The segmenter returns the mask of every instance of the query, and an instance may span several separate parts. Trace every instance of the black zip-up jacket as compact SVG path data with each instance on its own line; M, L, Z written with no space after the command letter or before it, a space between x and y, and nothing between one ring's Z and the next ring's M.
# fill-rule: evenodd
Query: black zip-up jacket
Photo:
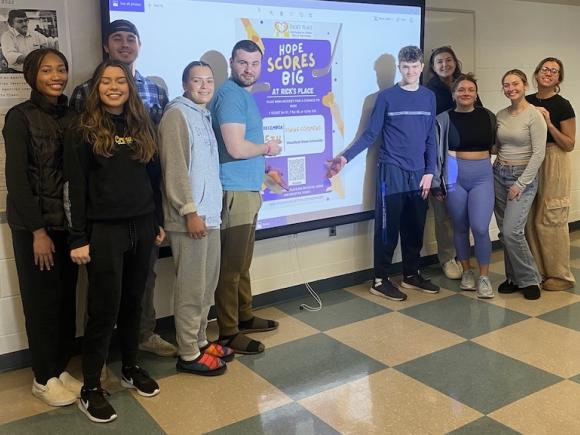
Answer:
M133 139L128 136L126 123L123 115L118 116L110 115L115 125L117 148L114 156L106 157L94 154L91 144L84 141L78 128L72 129L65 139L65 174L67 182L65 193L68 197L65 205L69 206L70 244L72 249L87 245L90 239L90 223L95 222L122 222L155 213L158 224L162 226L162 217L160 185L160 166L157 154L148 164L136 160L131 146Z
M63 205L63 149L64 133L71 125L74 112L67 107L67 96L60 96L56 105L52 104L40 93L33 90L30 99L11 108L6 115L3 131L6 151L6 182L8 190L7 203L7 219L11 228L21 230L33 231L43 228L50 230L65 230L65 215Z

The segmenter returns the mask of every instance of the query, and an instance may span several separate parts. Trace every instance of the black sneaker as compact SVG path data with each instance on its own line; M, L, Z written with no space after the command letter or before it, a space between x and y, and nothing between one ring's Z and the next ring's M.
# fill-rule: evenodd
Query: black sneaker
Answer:
M541 295L541 291L539 286L537 285L532 285L524 287L521 290L523 291L525 299L531 300L535 300L539 299Z
M81 390L81 394L78 403L79 409L92 421L98 423L106 423L116 419L117 415L113 407L109 403L106 398L110 396L109 393L101 388L95 388L89 389L83 386Z
M122 368L122 374L121 385L126 388L132 388L136 389L138 394L145 397L151 397L156 395L160 392L159 386L155 380L151 378L146 371L138 366L132 366L134 367Z
M439 293L440 289L437 285L433 284L430 280L426 279L420 274L416 275L404 277L401 284L402 287L408 289L415 289L420 290L426 293L435 294Z
M521 290L519 287L509 280L506 280L498 286L498 292L504 294L511 294L517 292Z
M384 297L391 300L398 301L403 301L407 299L407 295L404 293L387 278L380 280L376 279L370 289L370 293L374 295Z

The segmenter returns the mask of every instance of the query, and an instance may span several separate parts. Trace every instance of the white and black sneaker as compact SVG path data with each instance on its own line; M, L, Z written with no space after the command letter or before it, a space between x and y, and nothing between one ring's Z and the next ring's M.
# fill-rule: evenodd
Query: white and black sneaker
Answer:
M92 421L98 423L106 423L116 419L117 415L113 407L109 403L106 398L111 395L105 390L101 388L94 388L90 389L83 386L81 392L78 404L79 409Z
M160 391L159 386L155 380L151 378L146 371L138 366L134 366L132 367L126 367L122 368L122 372L121 385L126 388L136 389L138 394L145 397L151 397L157 395Z
M403 292L387 278L384 279L376 278L375 279L370 289L370 293L374 295L383 297L391 300L398 301L403 301L407 299L407 295Z
M404 276L401 285L403 288L410 289L415 289L420 290L426 293L435 294L439 293L440 289L437 285L433 284L430 280L424 278L420 273L416 275L408 276Z

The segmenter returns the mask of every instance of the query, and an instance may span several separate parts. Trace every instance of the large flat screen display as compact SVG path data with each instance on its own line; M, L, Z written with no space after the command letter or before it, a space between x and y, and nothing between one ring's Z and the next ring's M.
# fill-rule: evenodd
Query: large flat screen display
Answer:
M171 99L182 94L181 72L191 60L204 60L213 67L217 87L227 79L232 46L240 39L254 40L264 51L261 75L252 92L263 118L264 138L280 138L283 149L281 155L266 158L266 166L283 174L284 188L265 175L263 187L263 202L258 221L258 239L366 219L372 216L372 181L367 172L372 169L372 160L360 154L334 179L326 179L326 162L343 150L362 132L376 92L397 82L396 57L400 48L407 45L422 45L424 1L411 1L398 3L307 0L217 0L207 1L185 0L106 0L103 5L103 24L120 18L132 21L138 29L142 45L136 66L140 73L150 77L165 86Z

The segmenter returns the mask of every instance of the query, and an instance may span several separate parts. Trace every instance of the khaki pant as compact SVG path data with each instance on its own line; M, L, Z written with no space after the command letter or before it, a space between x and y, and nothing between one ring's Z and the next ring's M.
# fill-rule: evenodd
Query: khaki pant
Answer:
M557 145L547 146L545 159L539 171L539 185L538 192L527 222L526 233L530 247L540 272L544 279L542 287L546 290L565 290L574 286L575 279L570 270L570 242L568 220L570 202L571 180L571 162L569 153L562 150Z
M239 332L238 322L253 319L251 283L249 271L253 255L257 217L262 201L260 192L247 192L225 191L223 197L221 236L221 263L219 279L215 295L216 312L220 335L225 336L233 335Z
M438 255L438 259L442 267L447 262L455 258L456 254L453 237L453 231L451 223L451 219L448 213L445 201L439 201L432 195L430 195L430 205L433 210L435 230L435 235L437 243Z

